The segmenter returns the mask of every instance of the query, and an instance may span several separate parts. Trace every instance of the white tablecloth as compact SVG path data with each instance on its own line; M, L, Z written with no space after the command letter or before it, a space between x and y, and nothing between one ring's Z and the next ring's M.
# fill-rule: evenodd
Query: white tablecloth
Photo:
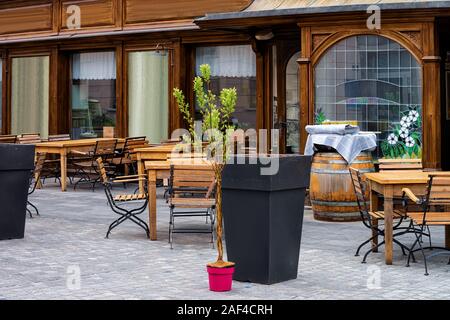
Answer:
M376 136L374 133L360 133L356 134L347 134L343 135L339 134L310 134L307 141L305 149L305 155L313 155L316 151L314 145L320 145L326 146L334 148L350 165L354 161L359 154L364 151L372 151L377 147Z

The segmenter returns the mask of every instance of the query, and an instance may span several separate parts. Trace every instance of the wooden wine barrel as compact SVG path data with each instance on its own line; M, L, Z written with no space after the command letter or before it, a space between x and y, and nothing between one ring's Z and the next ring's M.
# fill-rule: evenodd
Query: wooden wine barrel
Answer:
M331 152L318 153L314 156L313 161L311 174L310 197L315 219L317 220L339 222L360 221L360 215L349 171L349 166L345 160L340 154ZM375 172L373 161L370 153L361 153L350 166L360 170L362 173Z

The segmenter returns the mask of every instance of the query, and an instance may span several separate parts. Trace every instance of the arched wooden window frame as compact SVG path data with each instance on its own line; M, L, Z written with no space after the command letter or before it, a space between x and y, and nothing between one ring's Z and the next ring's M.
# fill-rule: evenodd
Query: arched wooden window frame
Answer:
M434 22L427 22L404 26L400 25L392 27L387 26L379 30L369 30L365 27L343 29L338 27L336 32L330 27L326 30L309 26L301 26L301 42L302 54L298 62L300 66L300 74L299 78L300 88L299 92L301 128L314 123L314 75L315 67L325 53L340 41L353 36L366 35L382 36L396 42L411 53L421 67L422 71L422 92L427 94L422 94L422 104L423 122L422 126L423 138L423 163L426 168L441 168L441 150L439 145L433 142L440 138L441 134L440 113L440 59L435 37L435 29ZM300 135L300 145L302 150L306 144L307 134L303 128Z

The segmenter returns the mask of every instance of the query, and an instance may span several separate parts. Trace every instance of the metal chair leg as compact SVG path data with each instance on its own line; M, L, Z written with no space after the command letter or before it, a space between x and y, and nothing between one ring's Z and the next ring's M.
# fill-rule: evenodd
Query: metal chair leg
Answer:
M41 216L40 215L38 208L29 201L28 200L28 205L30 205L35 211L37 216Z
M365 264L366 262L366 260L368 256L373 250L373 248L372 248L366 252L363 259L362 263ZM383 241L375 247L377 249L383 245L384 245L385 241Z
M411 247L410 256L415 250L414 251L415 244L417 244L419 245L419 249L422 253L424 260L425 272L425 276L427 276L429 275L428 271L427 262L427 258L424 251L423 247L421 243L421 238L417 233L415 229L414 232L414 233L416 237L416 240L412 248ZM408 258L407 267L409 266L409 256Z
M363 245L364 246L373 240L376 237L371 237L371 238L361 244L358 248L356 252L355 257L358 257L361 249L362 249Z

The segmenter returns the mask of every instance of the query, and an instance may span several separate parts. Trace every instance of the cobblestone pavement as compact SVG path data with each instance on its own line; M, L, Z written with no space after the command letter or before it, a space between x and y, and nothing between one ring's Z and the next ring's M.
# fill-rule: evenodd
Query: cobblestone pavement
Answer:
M149 242L140 228L132 224L125 224L114 231L109 239L104 238L108 225L116 218L106 205L104 194L99 188L96 192L82 191L62 193L55 187L46 186L45 190L38 190L32 197L41 210L41 216L26 221L26 236L24 240L0 241L0 299L329 299L450 299L450 266L446 264L448 257L434 258L430 264L431 276L425 277L422 263L413 264L409 269L405 267L405 260L399 249L395 248L394 266L386 266L383 262L383 251L369 256L368 264L362 265L360 257L354 257L354 249L370 235L361 223L348 223L336 224L313 221L311 211L306 211L298 275L298 279L271 286L234 282L232 293L214 293L209 291L205 265L215 259L215 251L211 246L208 235L175 235L175 245L172 251L168 243L168 210L163 200L158 200L158 242ZM435 243L443 243L443 230L438 228L433 231ZM199 219L182 223L203 223ZM73 281L79 272L81 282Z

